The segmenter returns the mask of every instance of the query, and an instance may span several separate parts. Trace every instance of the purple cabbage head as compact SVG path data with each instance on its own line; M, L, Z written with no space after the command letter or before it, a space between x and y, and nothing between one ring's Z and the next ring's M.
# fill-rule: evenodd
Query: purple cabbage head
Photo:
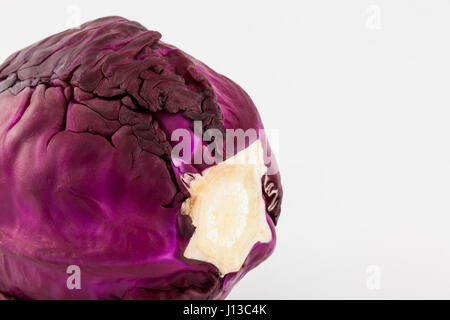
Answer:
M275 245L275 226L280 212L282 190L274 159L259 130L263 128L259 115L251 99L238 85L177 48L160 41L161 35L136 23L117 16L93 21L47 38L12 55L0 67L0 297L7 299L221 299L226 297L235 283L272 253ZM257 130L258 135L240 144L233 140L234 153L225 152L222 162L207 163L191 161L199 151L211 150L211 142L199 137L195 126L203 132L223 133L227 143L227 130ZM239 154L254 155L261 152L265 165L228 162ZM181 129L191 137L190 146L175 157L173 152L182 138L172 139ZM224 149L222 144L211 156L220 155Z

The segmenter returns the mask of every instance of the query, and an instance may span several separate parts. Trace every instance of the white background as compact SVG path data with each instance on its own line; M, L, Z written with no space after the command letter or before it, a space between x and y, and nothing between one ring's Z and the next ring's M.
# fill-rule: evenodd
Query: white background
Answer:
M353 1L314 0L306 1L131 1L9 1L3 4L0 13L1 46L0 59L36 41L81 22L108 15L119 15L138 21L150 29L161 31L164 41L176 45L237 82L250 94L260 111L266 127L280 130L280 163L285 193L282 215L277 228L279 239L276 251L270 259L246 276L230 295L233 299L388 298L450 298L450 18L450 1L357 0Z

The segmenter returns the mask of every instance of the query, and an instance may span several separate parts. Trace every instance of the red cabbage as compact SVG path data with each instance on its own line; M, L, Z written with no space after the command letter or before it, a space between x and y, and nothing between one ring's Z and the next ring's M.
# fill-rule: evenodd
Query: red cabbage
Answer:
M240 168L225 174L223 164L190 163L176 160L171 154L175 144L170 137L177 129L184 128L195 138L194 123L199 121L202 130L215 129L222 133L229 129L263 129L259 114L249 96L236 84L177 48L160 41L161 35L137 23L118 17L106 17L54 35L13 54L0 67L0 297L7 299L221 299L226 297L235 283L270 255L275 245L275 226L280 212L282 189L278 172L262 172L256 185ZM220 217L241 210L246 214L259 205L262 200L263 216L254 216L253 224L266 228L265 237L245 239L246 249L238 254L230 241L241 241L233 223ZM70 290L67 285L68 266L80 266L81 288ZM200 248L209 230L201 231L203 222L216 223L214 246ZM248 192L247 207L241 208L240 191L230 186L228 196L220 192L229 182ZM197 137L198 143L192 143L192 155L207 145ZM265 159L271 154L269 146L262 142ZM249 141L240 151L250 150L255 141ZM217 245L228 249L219 257ZM209 197L214 198L214 203L199 203ZM210 222L208 212L221 221ZM231 200L231 212L222 212ZM271 168L276 168L275 160L271 157ZM214 187L214 181L219 181L220 190ZM225 241L223 234L233 236Z

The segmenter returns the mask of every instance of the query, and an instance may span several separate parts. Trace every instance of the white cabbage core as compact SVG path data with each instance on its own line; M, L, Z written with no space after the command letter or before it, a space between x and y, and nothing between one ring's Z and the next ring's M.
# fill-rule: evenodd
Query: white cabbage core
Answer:
M259 140L229 159L206 170L200 175L195 175L189 186L190 198L183 203L182 213L190 216L196 229L184 253L184 257L212 263L218 268L222 275L233 272L239 271L253 246L258 242L270 242L272 238L271 230L267 221L262 191L261 179L266 170L263 159L262 147Z

